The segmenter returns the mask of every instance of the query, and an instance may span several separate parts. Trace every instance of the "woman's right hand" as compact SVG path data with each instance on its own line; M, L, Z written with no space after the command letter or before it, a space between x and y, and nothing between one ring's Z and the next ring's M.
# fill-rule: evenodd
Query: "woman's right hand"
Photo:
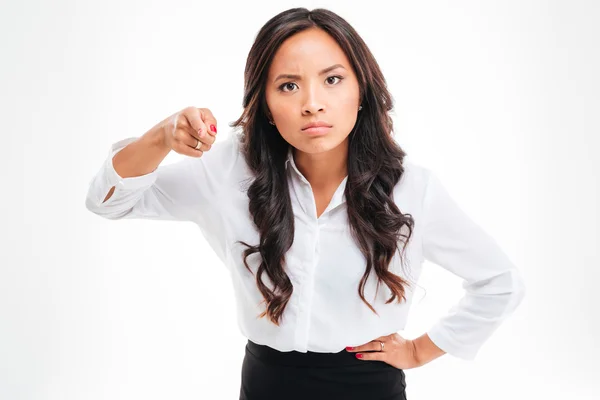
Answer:
M217 127L217 122L212 113L208 108L187 107L164 120L160 125L166 147L180 154L198 158L202 156L204 152L209 150L216 139ZM201 144L199 151L195 148L199 141Z

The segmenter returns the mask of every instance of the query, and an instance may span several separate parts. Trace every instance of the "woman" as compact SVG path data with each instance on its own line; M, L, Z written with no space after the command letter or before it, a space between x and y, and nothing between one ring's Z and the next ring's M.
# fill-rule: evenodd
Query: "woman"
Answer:
M493 240L458 207L433 172L404 159L406 154L394 140L391 121L392 99L376 60L355 30L343 18L325 9L294 8L276 15L261 28L250 51L245 70L244 112L231 126L240 131L216 143L217 122L209 109L189 107L163 120L144 135L116 142L89 188L86 205L89 210L108 219L137 218L194 221L231 274L238 306L240 332L248 338L241 374L240 399L406 399L405 369L419 367L447 353L470 361L502 321L513 312L524 296L524 285L517 269ZM465 297L427 332L412 341L396 333L404 327L423 260L432 261L464 279ZM189 156L179 162L158 167L170 150Z

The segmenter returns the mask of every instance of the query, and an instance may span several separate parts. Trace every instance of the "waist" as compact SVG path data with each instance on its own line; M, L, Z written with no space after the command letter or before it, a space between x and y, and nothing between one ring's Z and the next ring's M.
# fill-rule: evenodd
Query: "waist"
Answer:
M272 364L285 366L328 367L364 364L364 361L357 359L354 353L345 350L335 353L329 353L313 352L309 351L305 353L297 351L289 351L283 352L270 347L266 345L262 345L248 340L246 350L254 356L267 363Z

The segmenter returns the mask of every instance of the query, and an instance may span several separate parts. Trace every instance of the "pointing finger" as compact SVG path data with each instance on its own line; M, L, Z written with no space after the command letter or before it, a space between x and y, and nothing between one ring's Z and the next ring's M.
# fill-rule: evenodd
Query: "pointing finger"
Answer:
M194 107L189 107L184 109L182 113L185 117L190 127L196 132L198 132L199 137L202 139L207 132L207 128L202 118L202 113L201 109Z
M201 111L202 116L205 124L208 128L208 132L212 135L215 136L217 132L217 121L210 109L206 108L202 108Z

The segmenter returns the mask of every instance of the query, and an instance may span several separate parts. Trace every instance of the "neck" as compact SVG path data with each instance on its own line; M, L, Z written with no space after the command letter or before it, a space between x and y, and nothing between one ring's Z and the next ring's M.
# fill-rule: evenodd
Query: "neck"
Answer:
M313 154L305 153L293 148L294 157L294 161L298 169L310 183L313 189L325 189L332 186L337 187L348 174L347 169L348 139L346 138L340 145L328 151L317 154Z

